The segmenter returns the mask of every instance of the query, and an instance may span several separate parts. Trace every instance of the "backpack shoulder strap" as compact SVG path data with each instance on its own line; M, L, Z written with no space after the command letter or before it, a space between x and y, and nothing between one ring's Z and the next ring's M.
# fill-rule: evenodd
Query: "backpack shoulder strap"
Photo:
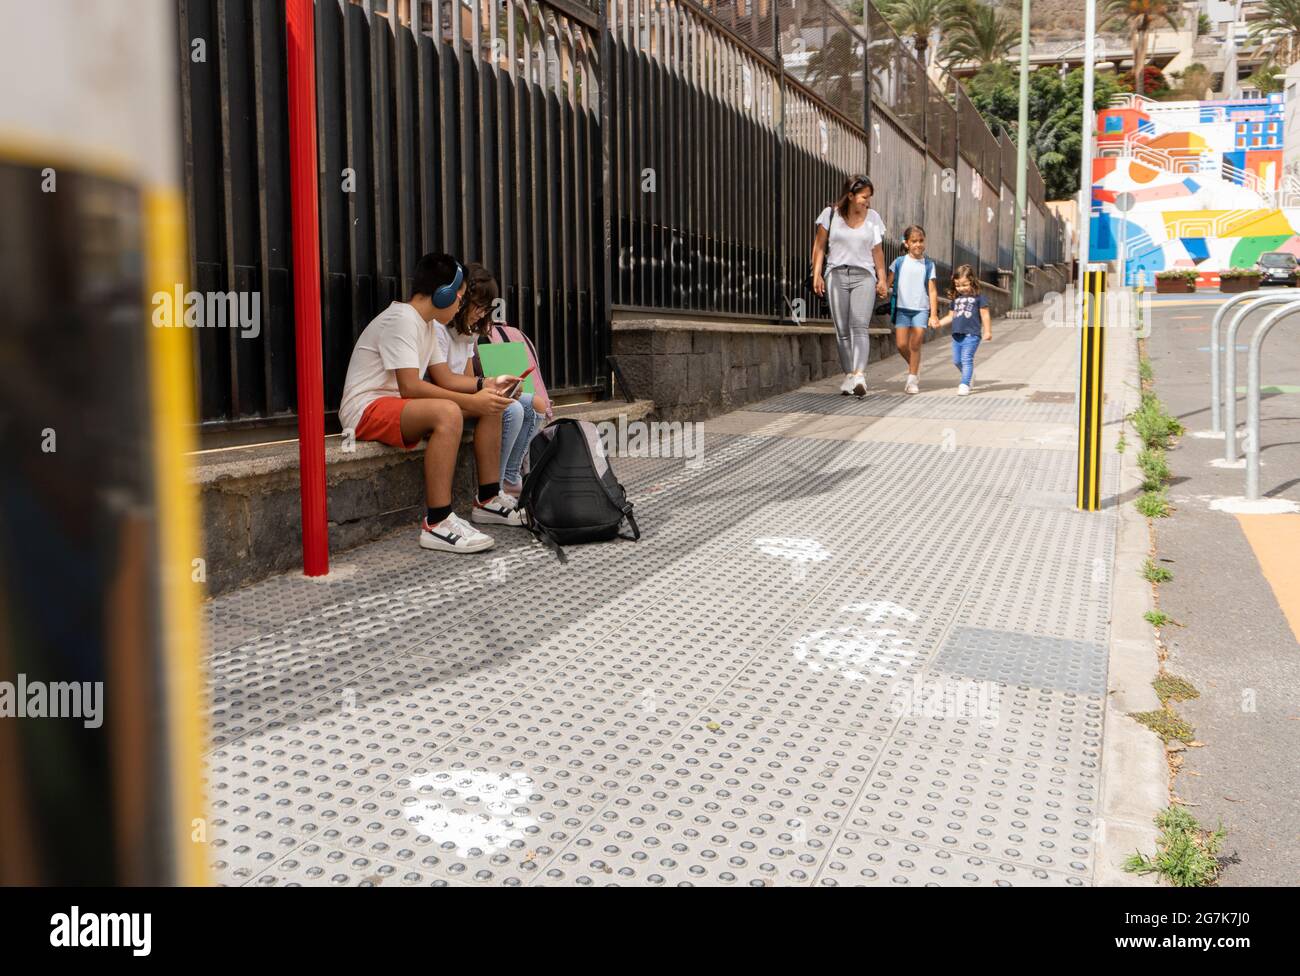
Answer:
M542 471L550 462L558 450L559 438L559 430L557 425L555 433L549 440L535 464L530 465L528 476L524 481L518 503L520 507L527 509L534 493L534 487L536 483L535 475ZM556 424L563 423L563 419Z
M549 529L539 523L532 517L531 506L537 482L536 475L548 465L558 450L558 430L543 451L536 464L531 466L527 478L526 476L517 505L524 511L524 524L538 541L553 551L561 564L567 563L568 559L563 549Z
M633 505L625 499L621 502L616 498L602 477L597 476L597 480L612 505L620 511L629 524L633 534L629 537L619 533L621 537L637 541L640 537L640 532L632 513ZM595 473L595 460L591 453L591 447L585 436L581 439Z

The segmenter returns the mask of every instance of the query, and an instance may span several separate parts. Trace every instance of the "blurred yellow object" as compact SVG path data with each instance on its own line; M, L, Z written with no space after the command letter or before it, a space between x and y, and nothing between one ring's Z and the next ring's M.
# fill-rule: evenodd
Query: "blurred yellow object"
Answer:
M203 590L195 495L188 484L184 456L194 435L191 330L150 325L150 295L188 279L179 161L181 149L175 62L176 9L165 0L120 4L53 0L0 8L0 268L7 315L0 348L0 576L0 884L204 884L208 839L199 768L204 739L199 616Z

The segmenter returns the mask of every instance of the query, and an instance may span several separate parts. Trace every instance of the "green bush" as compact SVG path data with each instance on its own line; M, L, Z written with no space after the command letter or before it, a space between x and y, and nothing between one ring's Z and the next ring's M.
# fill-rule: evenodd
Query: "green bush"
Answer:
M1199 698L1199 691L1187 680L1165 672L1152 681L1152 685L1162 703L1167 705L1169 701L1184 701Z
M1171 472L1166 461L1164 449L1156 447L1149 447L1140 451L1138 455L1138 464L1144 476L1143 487L1144 491L1155 491L1161 489L1171 476Z
M1155 733L1166 743L1177 741L1188 743L1194 741L1195 732L1194 728L1166 704L1162 708L1146 712L1130 713L1130 717Z
M1163 448L1168 446L1169 439L1184 432L1183 425L1167 411L1154 393L1147 391L1141 394L1140 406L1130 416L1130 420L1145 445L1149 448Z
M1157 852L1154 858L1135 852L1125 863L1125 870L1139 874L1158 873L1176 887L1203 887L1212 885L1217 881L1221 867L1218 856L1227 833L1221 825L1213 832L1205 830L1188 810L1182 806L1172 805L1154 819L1161 832L1157 840Z
M1153 491L1146 491L1137 498L1135 505L1139 512L1149 518L1165 518L1171 513L1171 507L1164 488Z
M1152 558L1148 557L1145 562L1141 575L1147 580L1152 583L1161 583L1171 581L1174 575L1167 569L1156 564Z

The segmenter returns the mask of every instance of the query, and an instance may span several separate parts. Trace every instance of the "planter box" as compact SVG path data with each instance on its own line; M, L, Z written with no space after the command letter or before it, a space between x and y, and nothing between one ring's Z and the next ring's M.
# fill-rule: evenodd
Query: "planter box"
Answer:
M1220 278L1219 290L1223 293L1235 293L1258 290L1261 279L1257 274L1253 276L1229 278Z
M1180 279L1164 279L1156 278L1156 292L1160 294L1173 294L1194 293L1196 289L1196 282Z

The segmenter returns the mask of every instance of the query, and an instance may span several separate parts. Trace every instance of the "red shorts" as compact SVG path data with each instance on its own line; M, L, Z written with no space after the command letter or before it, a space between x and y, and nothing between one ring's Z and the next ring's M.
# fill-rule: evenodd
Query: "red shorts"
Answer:
M377 441L395 447L411 450L418 446L419 442L405 443L401 433L400 420L403 409L409 401L401 397L383 397L370 403L365 409L355 432L357 440Z

